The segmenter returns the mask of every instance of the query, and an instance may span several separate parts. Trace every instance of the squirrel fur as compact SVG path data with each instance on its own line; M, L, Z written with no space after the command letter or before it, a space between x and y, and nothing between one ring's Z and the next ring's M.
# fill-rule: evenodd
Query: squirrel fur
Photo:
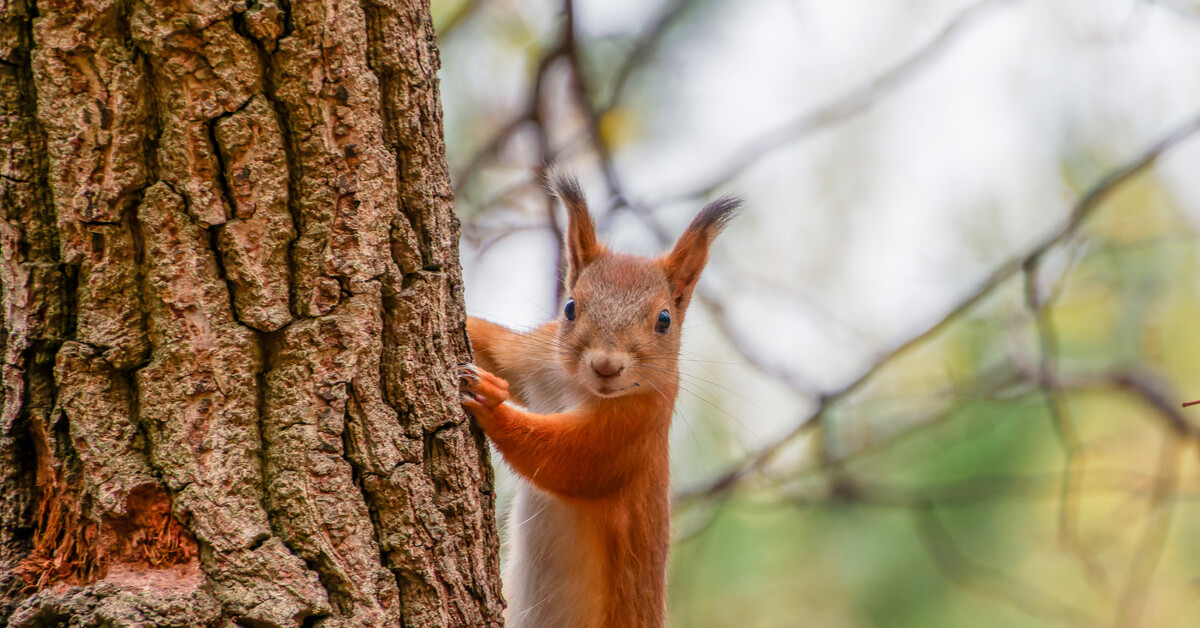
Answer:
M739 207L740 201L726 196L705 206L668 254L653 258L611 252L599 242L579 182L566 174L553 174L549 184L568 210L566 300L558 318L524 334L478 318L468 318L468 330L477 363L465 370L463 404L521 479L510 518L512 541L505 572L508 625L520 628L655 628L665 624L666 568L670 535L668 435L679 379L680 331L693 291L706 263L710 244Z

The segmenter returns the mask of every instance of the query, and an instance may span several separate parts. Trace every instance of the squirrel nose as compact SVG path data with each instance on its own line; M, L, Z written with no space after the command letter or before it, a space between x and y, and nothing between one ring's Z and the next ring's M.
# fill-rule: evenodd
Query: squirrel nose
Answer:
M608 356L594 358L591 362L591 365L596 374L603 378L609 378L617 375L624 370L624 365Z

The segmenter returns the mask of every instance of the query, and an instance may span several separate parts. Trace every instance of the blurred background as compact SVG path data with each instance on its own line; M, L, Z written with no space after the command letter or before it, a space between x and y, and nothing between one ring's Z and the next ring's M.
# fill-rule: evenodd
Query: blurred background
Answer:
M579 172L607 241L620 250L651 254L670 244L704 202L727 192L745 197L748 209L719 240L684 329L683 377L672 441L675 529L670 578L670 620L675 627L1200 626L1200 407L1180 407L1200 395L1200 2L1193 0L433 0L440 42L447 146L462 228L468 311L517 328L534 327L557 313L558 212L539 186L539 164L556 160ZM514 482L499 463L502 508Z

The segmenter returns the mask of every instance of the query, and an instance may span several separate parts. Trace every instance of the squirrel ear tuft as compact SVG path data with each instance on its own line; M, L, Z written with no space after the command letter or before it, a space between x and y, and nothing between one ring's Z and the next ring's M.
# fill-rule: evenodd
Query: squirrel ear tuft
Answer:
M567 279L568 288L573 286L584 268L603 252L603 248L599 243L583 192L577 178L566 172L553 168L547 171L547 183L549 188L563 203L567 211L568 221L566 244L569 265Z
M677 307L686 307L701 274L707 262L710 245L715 238L740 211L742 199L731 196L723 196L704 206L690 225L681 236L665 260L665 266L672 289L674 301Z

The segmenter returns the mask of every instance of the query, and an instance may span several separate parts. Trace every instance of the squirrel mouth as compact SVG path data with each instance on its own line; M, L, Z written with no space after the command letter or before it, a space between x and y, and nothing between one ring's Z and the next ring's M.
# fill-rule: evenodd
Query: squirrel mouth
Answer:
M608 398L620 396L621 394L641 385L636 382L634 382L629 385L619 388L613 388L606 386L598 386L594 388L594 391L597 396Z

